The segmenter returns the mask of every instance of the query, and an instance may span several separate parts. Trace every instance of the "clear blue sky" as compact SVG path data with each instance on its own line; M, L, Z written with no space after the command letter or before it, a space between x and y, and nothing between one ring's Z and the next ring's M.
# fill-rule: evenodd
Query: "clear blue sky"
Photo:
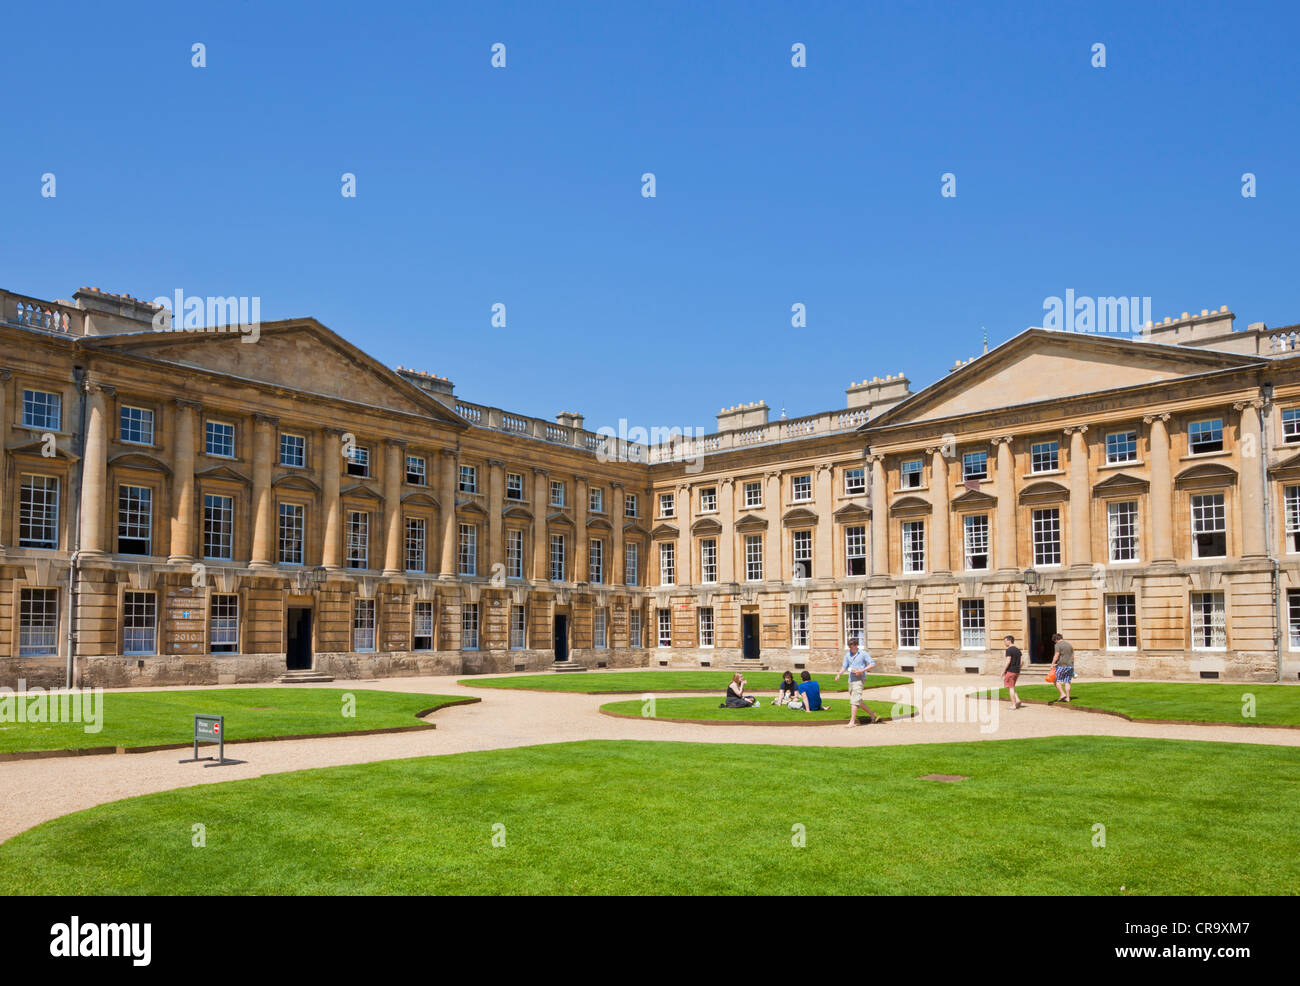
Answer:
M148 298L166 294L261 296L263 320L311 314L378 358L451 376L461 397L541 416L578 409L589 425L710 426L720 405L761 399L793 416L842 406L849 381L905 370L918 389L979 350L982 325L993 345L1042 320L1043 298L1064 293L1152 296L1155 317L1226 304L1246 322L1300 323L1297 231L1300 227L1300 72L1294 50L1300 18L1289 4L965 3L273 4L274 3L8 4L5 11L0 286L45 298L67 297L82 283ZM1241 197L1242 172L1257 174L1258 198ZM357 198L340 196L341 173L357 174ZM793 303L807 305L808 328L790 328ZM490 67L492 43L507 45L507 68ZM957 198L940 197L942 173L957 175ZM490 328L490 307L507 305L508 327ZM190 67L192 43L206 44L207 68ZM657 175L657 198L641 197L642 173ZM790 66L793 43L807 45L807 68ZM57 198L40 197L44 172L56 174ZM1107 68L1090 66L1093 43L1106 44Z

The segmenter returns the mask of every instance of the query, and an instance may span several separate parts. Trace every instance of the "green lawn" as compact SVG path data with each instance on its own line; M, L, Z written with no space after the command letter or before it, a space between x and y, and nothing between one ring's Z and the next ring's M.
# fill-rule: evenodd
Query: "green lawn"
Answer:
M353 894L985 894L1290 895L1300 886L1300 856L1290 851L1300 804L1300 750L1286 747L1107 737L1054 737L1029 740L850 748L590 741L329 768L186 788L108 804L45 823L0 845L6 894L28 894ZM968 775L957 784L920 780L930 773ZM197 825L203 825L204 848L193 847ZM1105 848L1094 847L1099 825L1105 826Z
M829 711L817 712L791 711L783 706L773 706L767 698L760 705L747 709L719 708L720 698L711 696L654 698L654 718L728 722L742 724L755 722L806 725L813 723L848 722L850 714L850 705L846 696L824 702ZM601 710L621 715L645 717L646 704L642 699L609 703L601 706ZM883 719L891 715L894 703L886 701L866 701L865 705ZM903 706L903 714L914 711L911 706ZM869 720L869 716L863 715L861 720Z
M615 673L589 672L554 673L493 678L470 678L458 680L459 685L476 688L502 688L594 694L643 693L681 691L710 691L722 696L732 678L732 671L632 671ZM751 672L744 675L749 691L776 694L782 677L782 672ZM848 688L847 674L835 682L833 673L818 673L810 676L820 684L822 692L846 692ZM871 674L867 678L867 688L874 688L911 683L910 677Z
M1247 683L1238 684L1199 682L1188 683L1088 682L1071 685L1072 705L1120 713L1131 718L1197 722L1269 725L1300 725L1300 687L1291 685ZM1045 701L1059 699L1055 685L1021 685L1016 688L1021 698L1028 701ZM1254 717L1246 715L1250 695L1254 702ZM1002 699L1009 697L1005 688L997 692Z
M374 690L262 688L131 692L104 691L100 731L87 733L84 722L16 722L8 715L0 723L0 753L52 750L151 746L192 741L194 713L224 715L227 740L263 739L279 736L335 733L419 725L416 713L463 701L465 697L378 691ZM345 695L354 696L354 716L345 716Z

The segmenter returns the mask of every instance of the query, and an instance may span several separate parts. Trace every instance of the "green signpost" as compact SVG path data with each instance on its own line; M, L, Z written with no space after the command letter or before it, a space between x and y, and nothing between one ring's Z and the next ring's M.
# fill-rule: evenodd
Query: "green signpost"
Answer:
M225 735L224 716L195 714L193 728L193 757L179 762L186 763L204 761L213 761L205 766L232 764L240 761L225 759L224 754L224 741ZM198 757L199 742L218 743L218 757Z

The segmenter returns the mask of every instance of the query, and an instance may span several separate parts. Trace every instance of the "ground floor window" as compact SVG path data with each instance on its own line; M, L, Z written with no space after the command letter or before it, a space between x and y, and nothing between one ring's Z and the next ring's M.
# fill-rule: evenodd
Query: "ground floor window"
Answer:
M55 656L57 652L58 602L58 589L24 588L20 591L19 622L19 657Z
M239 637L239 613L238 596L233 594L212 594L210 601L209 649L213 653L234 653L238 651Z
M525 649L527 645L526 636L526 608L522 605L513 605L511 609L510 636L509 645L511 649Z
M479 646L479 607L477 603L464 603L462 609L462 650L477 650Z
M663 648L671 647L671 611L665 608L657 609L658 629L658 646Z
M865 646L865 626L864 603L844 603L844 623L845 643L847 647L848 641L856 639L860 646Z
M900 649L918 649L920 624L919 617L919 601L902 601L897 604L898 640Z
M157 598L155 592L143 592L129 591L124 593L123 610L123 649L125 655L150 655L157 653Z
M413 615L412 650L432 650L434 637L434 614L432 601L418 601L414 602Z
M1135 649L1137 644L1136 598L1134 594L1115 594L1106 596L1106 621L1107 647L1111 649Z
M699 646L703 648L712 648L714 644L714 611L712 607L703 607L698 610Z
M1300 590L1289 590L1287 594L1290 648L1294 650L1300 650Z
M793 648L805 649L809 647L809 633L808 606L804 604L791 605L791 621L792 643Z
M1192 644L1194 649L1226 649L1226 613L1223 592L1193 592L1191 596Z
M353 650L359 652L369 652L376 650L376 619L375 600L357 599L354 603L353 630Z
M959 608L961 639L961 645L963 649L983 649L986 645L985 618L985 608L983 599L960 599Z
M607 646L607 611L602 608L597 608L593 615L593 648L598 649L605 649Z
M630 611L629 616L629 646L636 647L642 647L642 614L640 610L635 609Z

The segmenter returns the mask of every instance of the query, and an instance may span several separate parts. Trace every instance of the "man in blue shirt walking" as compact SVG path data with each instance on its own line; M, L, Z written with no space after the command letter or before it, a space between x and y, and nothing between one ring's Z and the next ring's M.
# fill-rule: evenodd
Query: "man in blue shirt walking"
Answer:
M851 719L845 728L851 728L857 725L858 710L863 701L863 695L865 684L865 674L876 665L867 651L859 651L857 637L851 637L848 643L848 651L844 657L841 670L835 675L835 682L845 672L849 672L849 685L851 712ZM871 723L879 722L878 716L868 708L866 712L870 715Z

